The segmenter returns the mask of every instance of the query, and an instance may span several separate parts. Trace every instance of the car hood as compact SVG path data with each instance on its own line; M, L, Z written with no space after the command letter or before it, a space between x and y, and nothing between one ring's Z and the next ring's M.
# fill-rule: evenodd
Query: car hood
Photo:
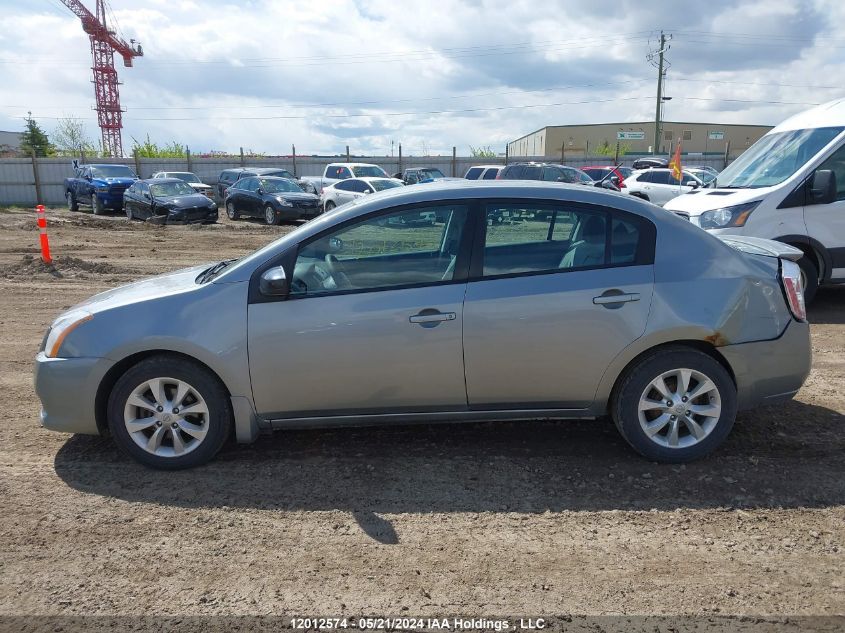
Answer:
M203 183L186 183L188 184L193 188L196 190L201 190L212 189L211 185L210 185Z
M83 310L92 314L114 308L140 302L172 295L201 288L195 281L199 274L210 267L214 263L208 263L149 278L112 289L95 295L69 309L68 312Z
M664 205L664 209L672 211L680 211L693 217L697 216L707 211L733 206L764 198L773 188L735 189L721 189L700 188L676 197L672 199Z
M95 178L91 180L92 184L99 185L124 185L129 186L133 184L136 179L127 177L123 177L119 178Z
M288 200L296 200L315 201L319 199L319 196L305 192L281 192L277 193L269 193L266 195L281 198Z
M190 208L198 206L204 206L208 205L208 199L205 195L198 194L183 195L172 197L157 199L159 201L164 205L173 208Z

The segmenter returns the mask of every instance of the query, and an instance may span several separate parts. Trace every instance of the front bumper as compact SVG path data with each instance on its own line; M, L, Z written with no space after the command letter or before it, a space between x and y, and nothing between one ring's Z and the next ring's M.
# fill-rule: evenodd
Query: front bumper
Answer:
M196 223L217 222L219 218L219 212L216 207L213 209L196 209L182 210L182 209L171 211L165 216L161 216L167 224L186 223Z
M95 414L95 402L97 390L105 374L115 364L111 360L99 358L48 358L43 351L36 356L34 375L36 392L42 404L41 415L41 425L47 429L70 433L99 434Z
M791 399L802 386L810 371L812 358L809 323L797 321L793 319L778 339L724 346L718 349L729 363L735 375L738 391L738 409L746 409L761 405L767 405Z
M123 208L124 199L123 190L118 193L112 192L98 192L95 194L102 204L104 208L119 210Z

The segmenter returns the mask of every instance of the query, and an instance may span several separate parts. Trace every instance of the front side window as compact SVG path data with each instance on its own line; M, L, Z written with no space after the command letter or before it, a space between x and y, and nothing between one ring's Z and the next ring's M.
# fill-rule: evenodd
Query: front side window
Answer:
M645 242L639 221L616 216L608 211L560 208L555 206L507 205L488 205L483 268L484 277L539 272L549 272L620 265L635 264ZM500 219L514 217L526 219L515 223L504 222Z
M301 247L296 259L292 278L290 296L297 297L320 295L337 292L374 290L451 281L454 277L455 265L468 212L466 205L443 204L393 212L369 218L325 235Z
M845 144L838 149L819 166L817 170L830 170L834 172L836 178L837 194L837 201L845 200Z

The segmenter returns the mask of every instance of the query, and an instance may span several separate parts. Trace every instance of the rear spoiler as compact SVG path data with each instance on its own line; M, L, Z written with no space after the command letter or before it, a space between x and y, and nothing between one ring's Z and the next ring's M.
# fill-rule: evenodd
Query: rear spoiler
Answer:
M746 253L764 256L775 257L796 262L805 254L799 249L781 242L762 238L748 236L734 235L715 235L721 240L728 245L737 250Z

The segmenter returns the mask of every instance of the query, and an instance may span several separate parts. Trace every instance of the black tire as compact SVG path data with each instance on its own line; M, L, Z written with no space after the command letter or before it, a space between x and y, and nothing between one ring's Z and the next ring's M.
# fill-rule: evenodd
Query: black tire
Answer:
M236 211L234 205L231 201L227 201L225 205L227 217L231 220L235 221L240 218L240 213Z
M78 204L75 197L71 191L66 191L66 199L68 208L70 212L75 212L79 210Z
M93 214L99 216L105 214L105 208L101 200L95 195L92 198L92 204Z
M328 212L336 208L336 204L332 201L330 200L325 203L324 208L324 212Z
M803 274L804 290L804 297L805 305L809 305L813 300L819 287L819 272L814 263L807 255L805 255L797 262Z
M219 379L205 367L186 358L166 355L148 358L131 367L116 382L110 394L107 407L108 423L111 433L120 449L134 459L147 467L165 470L180 470L204 464L216 455L231 435L233 415L227 391ZM128 398L137 387L146 381L161 377L182 381L189 384L204 400L208 410L208 418L202 422L207 430L205 436L195 448L181 456L161 456L148 452L134 441L124 423L124 410Z
M270 204L267 204L264 209L264 218L265 224L270 225L275 225L280 224L280 221L276 214L276 212Z
M672 346L659 349L641 358L621 376L612 396L610 409L611 415L621 435L637 452L649 459L660 462L675 463L689 462L706 456L722 443L729 433L734 423L737 410L736 386L726 369L716 360L704 352L681 346ZM681 368L690 369L700 373L711 380L716 387L721 407L721 412L704 438L688 446L671 447L663 445L649 436L641 425L639 406L641 396L652 381L664 373ZM680 431L692 439L692 434L686 426L679 422ZM704 404L697 398L689 403ZM650 415L659 415L656 411Z

